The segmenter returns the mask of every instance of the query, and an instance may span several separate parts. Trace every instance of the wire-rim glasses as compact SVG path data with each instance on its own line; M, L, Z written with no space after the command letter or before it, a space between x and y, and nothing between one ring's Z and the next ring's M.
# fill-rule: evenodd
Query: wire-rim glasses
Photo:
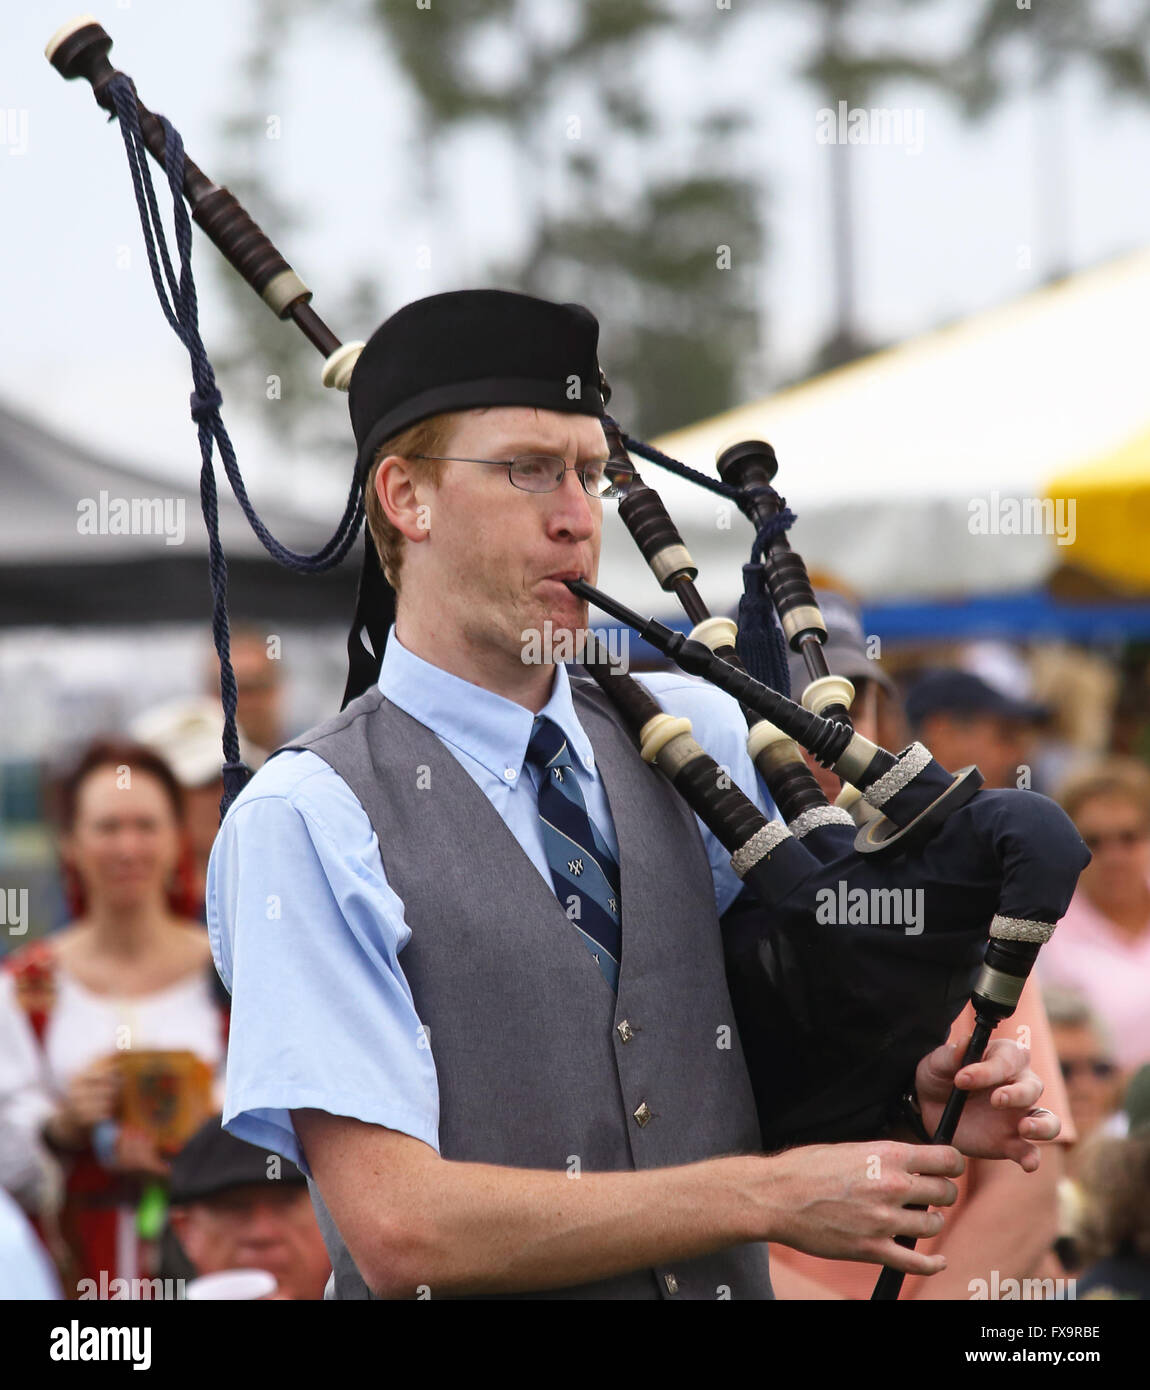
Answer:
M598 460L575 466L569 465L561 457L543 454L522 454L508 460L498 460L415 454L410 457L434 461L453 461L478 463L506 468L511 484L521 490L534 493L548 493L558 489L566 471L570 468L577 472L585 493L598 500L617 500L623 497L636 476L634 468L628 461L614 458Z

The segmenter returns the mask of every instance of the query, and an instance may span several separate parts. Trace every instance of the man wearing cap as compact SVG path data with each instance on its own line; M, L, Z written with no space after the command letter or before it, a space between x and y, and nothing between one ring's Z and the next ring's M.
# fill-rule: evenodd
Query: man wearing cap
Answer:
M1034 725L1050 713L1046 707L1007 696L970 671L941 669L924 673L908 692L905 708L915 736L924 743L943 766L956 769L976 763L982 773L988 788L1010 788L1029 785L1029 781L1019 782L1020 769L1029 762Z
M942 1217L906 1209L915 1202L947 1205L962 1161L955 1149L879 1142L803 1149L765 1158L726 986L718 920L740 891L724 854L665 781L644 763L599 689L557 664L524 659L531 638L585 628L588 613L563 580L597 575L602 508L621 475L606 455L595 320L586 310L496 290L436 295L402 308L373 335L352 374L350 403L371 525L345 710L270 759L238 797L222 825L209 872L208 920L218 969L234 995L225 1123L233 1133L297 1160L308 1174L340 1298L490 1296L641 1299L770 1298L766 1240L841 1258L877 1257L926 1274L943 1266L895 1245L893 1235L935 1232ZM977 1069L959 1138L967 1148L1038 1164L1032 1139L1054 1137L1059 1122L1047 1112L1025 1119L1042 1089L1019 1048L999 1043ZM760 797L738 709L725 695L682 676L644 678L670 712L690 716L700 741L750 795ZM930 1122L947 1096L957 1062L940 1051L919 1065L918 1092ZM395 624L383 648L386 597L375 554L397 589ZM382 664L358 639L366 626Z
M169 1192L170 1226L198 1277L233 1270L264 1269L276 1278L276 1299L289 1300L320 1300L331 1269L302 1172L292 1163L235 1138L220 1127L220 1115L213 1116L189 1140L172 1162Z

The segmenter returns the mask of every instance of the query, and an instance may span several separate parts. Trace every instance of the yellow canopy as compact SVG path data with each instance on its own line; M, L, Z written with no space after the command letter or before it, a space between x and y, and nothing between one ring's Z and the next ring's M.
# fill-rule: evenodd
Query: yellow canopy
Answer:
M1096 576L1118 592L1132 595L1150 593L1150 426L1106 456L1093 463L1061 473L1050 480L1046 496L1074 502L1076 536L1073 546L1067 548L1067 558L1078 571ZM1148 372L1146 395L1150 411L1150 376Z

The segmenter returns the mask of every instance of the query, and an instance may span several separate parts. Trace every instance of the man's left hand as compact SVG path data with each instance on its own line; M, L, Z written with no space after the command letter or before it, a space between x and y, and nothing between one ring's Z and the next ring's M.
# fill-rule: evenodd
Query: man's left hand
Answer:
M1059 1117L1049 1110L1036 1109L1045 1084L1029 1067L1029 1050L1006 1038L991 1041L981 1062L960 1066L969 1041L969 1034L954 1044L945 1044L919 1061L914 1082L926 1129L933 1134L954 1084L969 1094L952 1144L967 1156L979 1158L1009 1158L1029 1173L1039 1168L1040 1152L1034 1141L1047 1141L1056 1138L1062 1126Z

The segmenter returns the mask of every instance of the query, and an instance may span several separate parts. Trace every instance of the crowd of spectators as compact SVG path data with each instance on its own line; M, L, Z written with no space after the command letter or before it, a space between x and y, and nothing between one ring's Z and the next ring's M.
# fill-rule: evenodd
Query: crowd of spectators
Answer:
M204 928L203 878L218 820L221 715L214 697L198 696L150 710L122 734L91 743L53 785L53 805L69 919L47 937L13 951L0 965L0 1297L142 1296L248 1268L267 1272L267 1298L321 1299L330 1269L302 1173L286 1160L243 1143L220 1129L229 1004L214 971ZM1150 769L1140 757L1055 737L1056 709L1028 688L1016 655L1005 684L957 653L943 666L894 671L882 663L848 597L826 593L830 666L855 682L855 726L888 748L918 737L953 771L976 762L990 787L1032 787L1058 798L1094 856L1007 1029L1031 1049L1035 1069L1048 1083L1043 1103L1063 1116L1063 1130L1034 1175L1004 1161L971 1160L942 1233L923 1245L948 1255L944 1274L905 1281L904 1299L968 1299L978 1280L1029 1280L1041 1295L1101 1298L1150 1296ZM239 684L242 755L253 768L282 741L279 669L255 634L239 634L232 650ZM878 1270L775 1249L771 1271L778 1298L868 1298ZM951 1042L968 1038L973 1018L968 1007L951 1028ZM838 779L811 764L828 794L838 794ZM807 676L798 662L790 676L800 690Z

